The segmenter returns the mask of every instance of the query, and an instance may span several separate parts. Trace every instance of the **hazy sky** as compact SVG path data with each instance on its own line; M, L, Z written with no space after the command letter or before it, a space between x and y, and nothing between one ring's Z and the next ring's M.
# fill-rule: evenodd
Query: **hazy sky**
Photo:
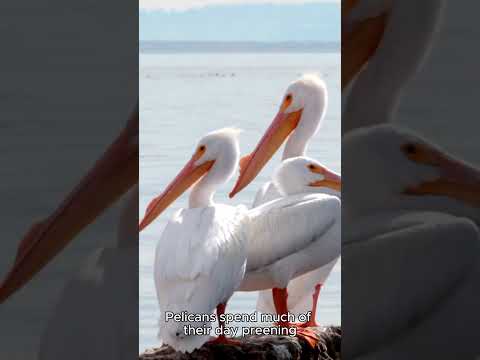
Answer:
M340 2L340 0L139 0L140 9L147 10L182 10L209 5L220 4L226 5L227 4L244 4L267 3L276 3L280 4L282 3L295 4L310 3L333 2Z

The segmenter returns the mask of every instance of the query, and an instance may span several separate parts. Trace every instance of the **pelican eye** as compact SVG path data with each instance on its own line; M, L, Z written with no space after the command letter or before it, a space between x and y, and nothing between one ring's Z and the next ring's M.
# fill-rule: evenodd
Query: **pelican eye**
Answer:
M406 154L413 155L417 154L418 150L417 146L414 144L405 144L403 148Z
M291 102L293 98L291 94L288 94L285 99L287 102Z
M316 166L312 164L308 165L308 168L313 171L314 170L316 169Z
M206 150L206 146L205 145L201 145L199 148L200 153L201 152L204 152Z

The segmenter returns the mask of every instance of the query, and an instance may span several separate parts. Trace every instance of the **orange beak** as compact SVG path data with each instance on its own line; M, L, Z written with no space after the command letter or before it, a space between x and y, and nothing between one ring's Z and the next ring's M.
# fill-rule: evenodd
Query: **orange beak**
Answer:
M380 43L386 26L388 15L384 14L364 20L354 25L350 32L342 31L342 90L349 85L350 82L374 54ZM358 2L358 0L347 0L342 2L342 21L346 21L346 19Z
M325 187L340 192L341 190L341 176L329 170L324 168L325 169L318 169L310 170L314 173L318 173L323 175L324 179L320 180L310 183L310 186L315 187Z
M255 149L253 153L244 157L240 161L240 175L232 191L229 195L232 198L254 180L255 178L287 138L297 127L302 115L302 110L286 113L286 109L290 104L291 100L285 100L278 113Z
M195 165L196 161L204 154L199 149L175 178L167 187L162 194L151 201L147 208L146 213L139 225L139 231L141 231L157 218L165 209L187 190L209 171L213 165L215 161L208 161L199 166Z
M17 251L17 255L13 267L0 287L0 303L4 302L7 298L24 285L45 266L83 229L91 223L112 204L138 182L138 107L134 112L124 129L90 171L51 215L45 219L33 225L22 240Z
M480 207L480 171L471 166L431 149L421 149L417 154L408 156L410 160L425 165L436 167L439 171L440 175L437 179L420 183L420 184L408 187L405 191L406 194L420 196L430 195L437 196L446 196L458 200L476 207Z

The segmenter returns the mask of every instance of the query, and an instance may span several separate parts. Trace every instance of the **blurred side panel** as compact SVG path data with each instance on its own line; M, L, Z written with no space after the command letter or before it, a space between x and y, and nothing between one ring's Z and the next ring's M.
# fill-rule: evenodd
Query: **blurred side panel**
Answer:
M0 295L0 355L6 359L133 359L138 353L138 195L136 185L138 178L138 1L52 1L7 0L0 4L0 41L2 48L0 59L0 191L1 206Z
M342 171L343 177L342 198L342 322L343 328L342 359L480 359L480 345L478 338L480 291L480 146L478 139L480 127L477 117L479 86L478 71L480 53L477 44L480 33L477 18L479 4L463 1L343 1L342 6Z

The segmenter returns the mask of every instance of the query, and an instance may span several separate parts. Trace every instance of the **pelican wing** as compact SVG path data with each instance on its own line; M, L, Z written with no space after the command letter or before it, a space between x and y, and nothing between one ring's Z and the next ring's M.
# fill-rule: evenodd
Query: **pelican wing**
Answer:
M255 197L252 207L256 207L261 205L279 198L282 197L282 196L273 182L267 182L259 189Z
M336 197L323 194L301 194L272 201L249 211L249 222L247 227L248 253L247 271L249 279L245 279L241 287L241 291L247 291L271 288L273 283L277 282L277 276L283 279L296 277L321 266L331 261L340 254L340 238L326 235L333 231L337 231L339 227L340 205L340 200Z
M165 311L177 313L184 311L197 314L207 314L212 312L218 304L226 302L241 282L245 271L246 257L245 237L242 224L246 216L246 208L217 205L211 207L194 209L182 209L175 214L166 227L157 247L155 263L155 279L157 294L162 315L160 319L160 335L165 342L182 351L190 351L207 341L208 337L194 336L180 340L174 335L178 332L183 333L184 322L165 322ZM201 322L190 325L195 326L209 326L209 322Z
M380 221L391 226L391 230L373 236L343 242L342 255L344 259L343 267L350 267L343 274L343 281L347 284L342 291L348 304L344 309L350 333L348 345L344 347L346 358L355 357L360 354L384 346L389 342L400 338L429 318L455 293L457 288L471 272L473 265L477 262L480 249L480 237L477 227L468 220L440 214L436 217L430 213L415 213ZM378 222L378 218L371 217L370 221ZM364 221L361 227L367 227Z

